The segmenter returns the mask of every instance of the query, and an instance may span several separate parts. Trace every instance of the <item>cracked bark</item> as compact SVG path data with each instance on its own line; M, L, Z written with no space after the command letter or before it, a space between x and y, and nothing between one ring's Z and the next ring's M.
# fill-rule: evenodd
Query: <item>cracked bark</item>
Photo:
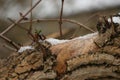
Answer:
M72 39L71 41L64 43L59 44L54 46L52 46L49 48L45 48L48 54L45 60L43 58L43 53L37 50L30 51L26 51L20 54L16 53L11 55L11 56L6 59L0 61L0 80L120 80L120 32L118 28L116 32L115 30L114 32L113 27L115 28L117 27L112 26L103 33L94 33L90 36L87 36L82 38L76 39ZM117 28L120 27L119 25Z

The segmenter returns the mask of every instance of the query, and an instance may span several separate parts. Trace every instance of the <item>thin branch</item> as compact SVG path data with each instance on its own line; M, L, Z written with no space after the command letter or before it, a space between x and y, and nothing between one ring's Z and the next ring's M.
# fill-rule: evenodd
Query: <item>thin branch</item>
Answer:
M78 25L80 27L82 27L92 32L96 32L95 31L88 27L77 21L68 19L62 19L62 21L72 23ZM32 20L32 22L53 22L54 21L59 22L59 19L35 19L37 20ZM23 23L29 23L29 21L22 21L24 22L20 22Z
M30 31L28 31L30 30L23 27L16 23L14 22L16 21L11 20L13 19L8 18L9 20L19 27L28 32L28 33L32 38L32 40L38 44L41 50L44 54L44 56L46 56L46 52L44 48L43 47L36 38Z
M32 29L32 12L31 10L30 17L30 25L29 30L31 33ZM32 0L30 0L30 6L32 9Z
M0 37L4 40L9 43L17 50L21 47L20 46L8 38L0 34Z
M25 16L27 16L38 4L43 0L38 0L33 7L29 10L23 15L24 17L21 17L18 21L14 22L17 24L21 22L24 18ZM10 30L16 25L14 24L11 25L1 33L0 34L3 35Z
M34 35L30 32L28 31L30 30L23 27L16 23L15 22L15 21L9 18L7 19L22 29L28 32L28 33L32 38L33 42L35 38ZM31 38L30 37L30 39L31 39Z
M92 19L92 18L100 16L101 15L97 12L98 13L94 13L88 17L85 21L86 23Z
M21 47L16 44L15 42L14 42L8 38L4 36L5 33L12 29L15 25L18 25L18 23L20 23L24 19L25 16L27 16L41 2L41 0L38 0L36 3L30 10L27 11L23 16L23 17L21 17L19 20L13 23L12 25L9 26L7 29L4 30L2 33L0 33L0 37L5 40L6 42L10 43L14 47L18 50ZM32 37L35 37L31 33L29 33ZM24 30L27 30L24 28ZM13 22L12 20L11 20ZM9 19L10 20L10 19ZM22 27L21 27L22 28ZM34 39L34 38L33 39Z
M71 39L75 37L77 33L81 28L80 26L79 29L77 28L70 38Z
M94 17L98 16L98 13L94 13L96 14L93 14L86 19L85 22L88 23L88 21L92 19ZM78 32L80 28L78 29L76 29L76 30L71 37L71 39L75 37L76 33Z
M16 23L15 22L15 21L10 18L7 19L14 24L16 25L14 26L18 25L17 26L26 31L28 31L28 29L23 27Z
M63 11L64 0L61 0L62 2L61 10L60 15L59 27L60 31L60 35L62 38L62 23Z
M2 46L12 51L16 52L17 50L12 47L8 45L5 44Z

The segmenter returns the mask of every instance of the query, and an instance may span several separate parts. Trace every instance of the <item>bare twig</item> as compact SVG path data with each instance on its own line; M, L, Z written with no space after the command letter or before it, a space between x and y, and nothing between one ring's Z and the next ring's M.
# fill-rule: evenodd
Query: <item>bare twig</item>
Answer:
M101 15L97 12L98 13L94 13L88 17L85 21L86 23L92 19L92 18L100 16Z
M4 40L9 43L17 50L21 47L20 46L8 38L0 34L0 37Z
M23 15L23 17L22 17L17 21L15 22L6 29L1 33L0 32L0 37L5 40L5 41L9 43L18 50L20 47L21 46L19 46L14 42L8 38L3 35L10 30L16 25L18 25L18 23L20 23L24 18L26 16L38 5L41 1L42 0L38 0L34 6ZM25 27L24 30L26 30ZM32 33L31 36L33 36ZM11 21L13 22L12 19ZM9 18L9 20L10 20L10 19ZM22 28L22 27L21 26L21 28ZM30 34L30 33L29 32L29 34ZM34 39L34 38L33 37L33 39Z
M60 35L62 38L62 23L63 11L64 0L61 0L62 2L61 10L60 15L59 27L60 31Z
M19 27L24 30L27 31L30 36L30 37L32 37L32 40L35 41L35 38L34 35L29 31L29 29L24 28L24 27L20 26L19 24L15 23L15 21L10 18L7 19ZM30 39L31 39L31 38Z
M12 47L8 45L5 44L2 46L12 51L16 52L17 50Z
M29 30L31 33L32 29L32 12L31 10L30 17L30 25ZM30 5L32 9L32 0L30 0Z
M16 23L15 24L15 20L14 22L13 20L9 18L9 20L19 27L28 32L28 36L29 34L31 38L32 37L33 42L36 42L41 50L44 54L45 57L46 55L46 54L45 50L41 44L39 42L37 38L36 40L36 37L29 31L30 30L23 27Z
M95 31L88 27L79 22L75 20L66 19L62 19L62 21L67 22L68 22L78 25L80 27L82 27L92 32L96 32ZM59 19L35 19L37 20L32 20L32 22L53 22L54 21L59 22ZM24 22L20 22L23 23L29 23L29 21L22 21Z
M74 38L79 30L80 29L82 28L80 27L78 28L77 28L70 38L70 39Z
M26 16L38 5L41 1L42 0L38 0L34 6L23 15L24 17L22 17L17 21L15 23L17 24L21 22L24 18L25 16ZM1 33L0 34L3 35L10 30L16 25L14 24L11 25Z
M92 19L93 17L97 17L98 15L98 13L94 13L96 14L93 14L86 19L85 22L88 23L88 21ZM76 30L71 37L71 39L75 37L77 32L78 32L80 28L78 29L76 29ZM94 26L96 26L95 24Z
M28 29L23 27L16 23L15 22L15 21L10 18L8 18L8 20L16 25L22 29L26 31L28 31Z

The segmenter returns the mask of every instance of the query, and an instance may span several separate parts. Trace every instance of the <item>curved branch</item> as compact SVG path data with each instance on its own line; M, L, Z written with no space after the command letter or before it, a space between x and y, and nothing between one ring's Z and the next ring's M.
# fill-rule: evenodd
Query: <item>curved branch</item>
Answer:
M62 19L62 21L72 23L78 25L80 27L82 27L92 32L96 32L95 31L81 23L77 21L68 19ZM33 22L53 22L54 21L59 22L59 19L37 19L32 21ZM25 22L20 22L23 23L27 23L31 21L23 21Z

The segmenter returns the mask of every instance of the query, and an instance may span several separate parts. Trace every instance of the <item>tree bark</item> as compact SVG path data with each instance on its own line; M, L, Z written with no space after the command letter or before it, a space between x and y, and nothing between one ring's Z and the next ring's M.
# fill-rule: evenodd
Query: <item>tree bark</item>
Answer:
M64 43L58 44L50 47L50 48L43 46L47 54L44 58L44 53L41 52L38 48L40 47L38 46L37 45L37 49L33 50L26 51L20 54L16 53L13 54L6 59L0 61L0 80L120 80L120 32L119 28L120 26L116 27L115 27L112 25L109 29L108 27L104 33L94 33L86 35L82 37L76 38Z

